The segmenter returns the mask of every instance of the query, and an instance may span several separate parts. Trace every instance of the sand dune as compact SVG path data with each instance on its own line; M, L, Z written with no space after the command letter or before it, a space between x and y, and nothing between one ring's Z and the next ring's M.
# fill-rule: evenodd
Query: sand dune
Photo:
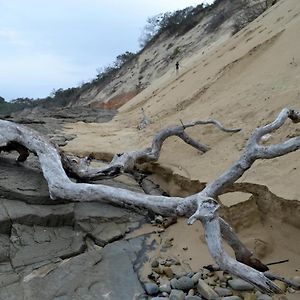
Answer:
M104 124L89 124L79 123L69 125L65 131L79 135L66 146L65 150L82 155L91 152L97 153L99 158L103 154L119 152L145 147L150 144L153 134L162 128L185 121L200 119L216 118L229 127L241 127L243 131L233 134L221 132L211 126L188 129L188 133L197 140L211 146L211 150L203 155L176 138L170 138L164 145L159 165L189 179L204 182L211 181L219 175L238 158L248 137L253 129L274 119L281 109L286 106L300 110L300 2L296 0L281 0L257 19L235 35L207 46L183 61L179 75L174 74L173 68L166 74L119 109L119 113L111 122ZM254 165L239 181L267 186L271 192L282 198L290 200L300 200L300 167L299 163L300 151L268 161L263 160L257 161ZM243 237L251 242L255 236L270 245L272 249L267 252L267 260L292 257L286 273L294 273L296 269L300 269L299 253L299 224L288 225L282 220L276 220L276 214L272 214L270 219L264 221L264 214L257 214L260 220L239 231ZM284 126L270 138L270 142L274 143L300 132L300 125L289 123ZM153 123L145 129L139 132L136 127L142 115L140 110L142 106ZM226 206L228 198L231 204L243 199L239 193L221 199ZM284 250L282 245L289 245Z

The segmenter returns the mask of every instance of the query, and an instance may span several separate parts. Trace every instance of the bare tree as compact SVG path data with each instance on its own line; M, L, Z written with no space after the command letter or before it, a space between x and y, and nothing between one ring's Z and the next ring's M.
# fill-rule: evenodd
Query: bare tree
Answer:
M300 136L296 136L278 144L263 147L260 143L263 136L281 127L287 119L291 119L294 123L300 122L300 113L285 107L273 122L262 127L255 129L250 137L240 158L226 171L219 177L204 188L201 192L184 198L176 197L157 196L137 193L122 189L101 185L82 183L75 183L71 181L64 170L59 149L46 138L33 130L11 122L0 120L0 150L17 150L24 159L28 151L35 153L39 159L44 176L48 184L51 199L63 199L71 201L105 201L120 205L132 205L148 209L165 216L173 216L178 215L188 217L188 223L192 225L196 220L200 220L205 230L205 235L209 251L220 269L225 270L255 285L261 290L268 293L281 293L280 288L268 278L275 278L259 270L263 270L263 265L259 262L239 239L233 230L218 214L219 203L215 200L225 188L231 185L247 171L257 159L269 159L287 154L300 148ZM232 247L235 253L237 260L229 256L225 251L222 245L222 238ZM165 133L169 130L161 132L157 139L158 144L170 135ZM156 148L148 149L142 156L150 158ZM132 153L142 153L139 151L133 152ZM133 155L135 162L137 157ZM295 285L298 289L300 285Z

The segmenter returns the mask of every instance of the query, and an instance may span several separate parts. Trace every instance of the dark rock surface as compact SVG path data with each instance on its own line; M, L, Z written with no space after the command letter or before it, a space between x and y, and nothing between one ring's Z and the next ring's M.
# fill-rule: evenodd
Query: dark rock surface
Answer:
M0 299L17 300L40 300L107 299L115 300L124 299L145 299L144 290L136 274L138 267L143 256L145 236L129 240L124 239L125 234L145 220L144 216L131 210L113 206L106 203L95 202L79 203L68 203L50 199L47 184L41 172L37 158L32 155L23 163L16 162L17 155L13 153L9 154L1 153L0 160ZM143 192L137 185L133 185L128 188ZM120 185L112 181L105 182L111 185Z
M60 299L67 300L80 299L84 300L97 299L142 299L144 291L133 268L133 260L142 247L142 238L139 238L139 243L128 241L116 242L100 250L89 251L77 256L52 264L41 267L24 277L22 281L8 285L4 288L0 288L0 299L9 299L13 300L22 299L32 299L55 300Z

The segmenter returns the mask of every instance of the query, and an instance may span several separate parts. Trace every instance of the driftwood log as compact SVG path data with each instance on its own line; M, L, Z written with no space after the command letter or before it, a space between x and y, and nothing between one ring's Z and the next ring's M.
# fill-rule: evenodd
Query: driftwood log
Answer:
M269 279L273 277L264 273L267 268L251 255L252 254L239 239L231 227L222 219L218 215L219 203L215 200L225 188L233 183L243 175L257 159L269 159L287 154L300 148L300 136L293 137L279 144L267 146L262 146L260 142L263 136L281 127L287 119L291 119L294 123L300 122L300 113L285 107L273 122L262 127L255 129L250 137L240 158L224 173L218 178L206 186L201 192L184 198L149 195L137 193L122 189L97 184L75 183L67 176L63 166L60 150L45 137L33 130L8 121L0 120L0 151L15 150L19 152L22 161L27 158L28 151L34 153L38 156L44 176L48 184L51 199L64 199L70 201L104 201L120 205L131 205L145 208L164 216L174 216L178 215L188 217L188 223L192 225L196 220L200 220L205 230L205 235L209 251L220 269L225 270L255 285L265 293L281 293L280 288ZM155 137L151 148L141 151L134 151L134 159L129 159L131 166L140 158L148 160L157 159L164 139L171 135L167 132L161 132ZM222 245L222 238L234 249L236 259L229 256L225 251ZM195 122L181 126L175 130L176 135L182 137L185 127L197 125ZM115 160L123 156L119 155ZM127 157L121 159L127 160Z
M226 128L218 121L213 119L203 121L200 120L161 130L154 137L151 146L145 149L115 154L111 162L107 165L101 168L90 168L91 157L86 157L82 159L74 156L65 155L64 153L61 153L63 166L67 173L69 175L83 182L89 182L108 178L112 178L120 175L123 173L128 173L134 175L136 163L153 162L158 161L164 141L171 136L176 136L180 138L185 142L201 152L206 152L210 149L209 146L199 143L188 135L185 131L185 129L196 126L211 124L223 131L234 133L242 130L239 128L234 129Z

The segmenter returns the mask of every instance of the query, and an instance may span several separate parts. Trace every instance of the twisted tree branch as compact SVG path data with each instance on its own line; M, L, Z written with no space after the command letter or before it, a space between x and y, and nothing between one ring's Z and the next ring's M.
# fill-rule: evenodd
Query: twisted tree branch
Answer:
M232 129L226 128L217 120L210 119L203 121L196 121L181 125L164 129L160 131L154 136L151 147L141 150L131 151L123 153L117 153L109 164L101 168L89 168L90 159L88 158L80 159L73 156L70 157L62 153L62 160L64 168L70 175L85 182L93 181L108 178L112 178L124 173L132 173L137 163L148 162L153 162L158 160L160 155L161 149L163 144L166 139L172 136L176 136L180 138L185 142L201 152L205 152L209 150L209 147L198 142L191 138L185 131L185 129L193 126L211 124L215 126L219 129L226 132L237 132L242 129Z
M246 265L244 263L257 267L251 260L250 252L240 241L228 224L218 217L219 204L214 200L226 187L230 185L243 175L246 170L250 168L256 159L277 157L296 150L300 148L300 136L292 138L280 144L264 147L259 144L262 136L279 128L289 118L295 123L300 122L300 113L286 108L280 112L274 122L256 129L250 137L244 151L241 156L227 171L197 194L185 198L148 195L132 192L122 189L99 185L72 182L65 173L58 148L47 139L35 131L11 122L0 120L0 151L15 143L34 153L38 156L44 176L48 183L50 195L53 200L60 198L72 201L106 201L121 205L131 205L140 206L166 216L181 215L189 217L190 224L199 219L204 226L206 239L209 250L219 267L254 284L265 293L282 292L265 274ZM120 167L123 171L132 170L136 162L142 160L157 160L164 140L171 135L181 135L185 128L205 123L215 124L219 128L219 123L213 120L198 121L161 131L155 136L151 147L141 151L134 151L118 155L113 158L111 165ZM234 250L238 259L245 263L239 262L229 256L222 247L221 231L224 238ZM108 171L114 172L114 169Z

